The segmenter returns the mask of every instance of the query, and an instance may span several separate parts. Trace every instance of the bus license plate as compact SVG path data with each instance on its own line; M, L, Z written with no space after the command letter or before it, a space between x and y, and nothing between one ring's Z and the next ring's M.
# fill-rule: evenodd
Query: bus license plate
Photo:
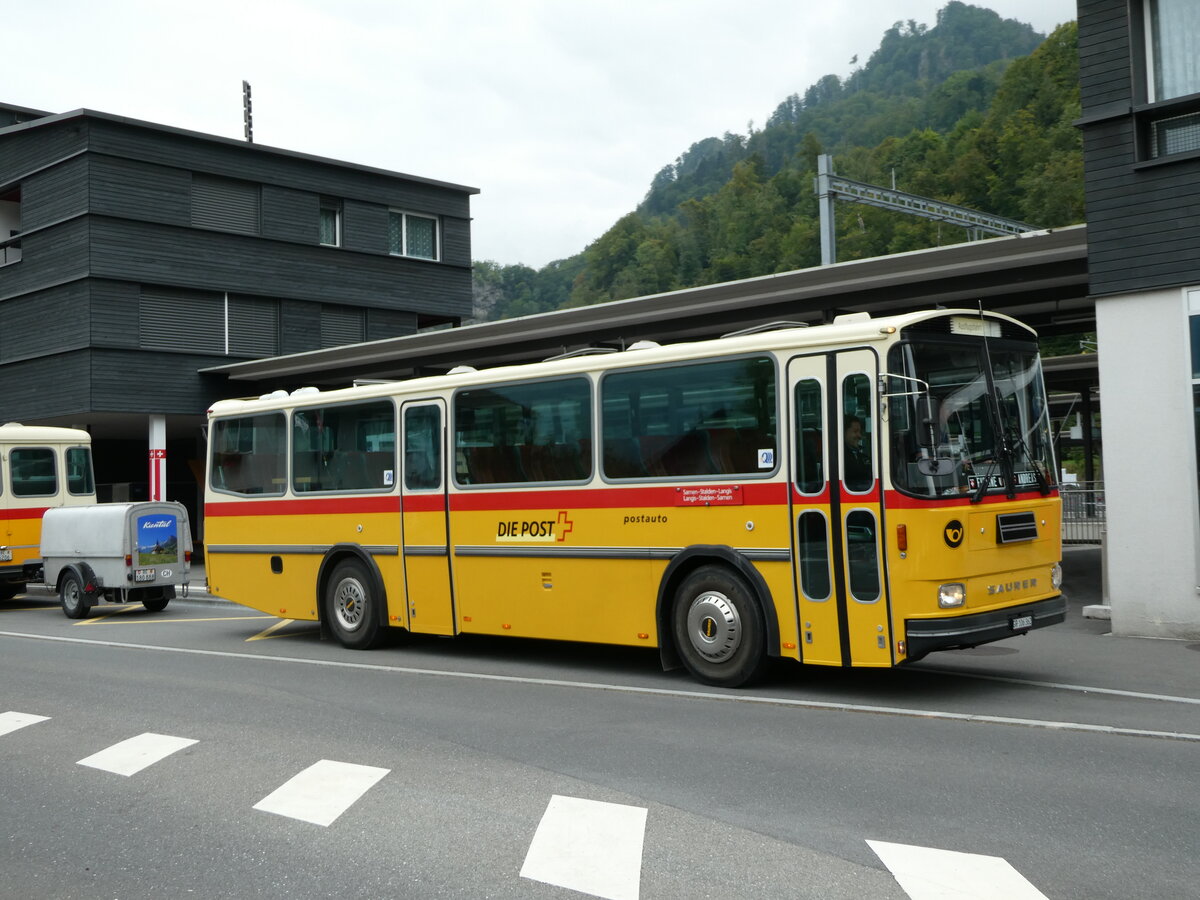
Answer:
M1033 625L1033 615L1025 615L1011 618L1011 626L1012 630L1017 631L1030 629Z
M5 548L0 548L0 562L7 562L12 560L12 553L11 549Z
M141 569L136 569L134 575L134 582L149 582L154 580L156 572L154 568L143 568Z

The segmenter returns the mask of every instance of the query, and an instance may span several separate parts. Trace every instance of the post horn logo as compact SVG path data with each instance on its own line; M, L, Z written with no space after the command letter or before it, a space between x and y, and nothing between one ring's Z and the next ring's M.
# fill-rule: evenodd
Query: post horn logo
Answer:
M961 522L957 520L952 520L945 526L943 535L946 544L952 548L957 548L962 544L965 534L965 530Z

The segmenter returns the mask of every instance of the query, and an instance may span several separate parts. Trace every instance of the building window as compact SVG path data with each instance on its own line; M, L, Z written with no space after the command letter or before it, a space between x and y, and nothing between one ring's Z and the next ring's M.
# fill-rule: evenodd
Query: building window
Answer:
M21 195L19 186L0 191L0 267L21 260L20 228L21 214Z
M322 349L364 342L365 338L365 311L359 308L329 305L322 305L320 324L320 345Z
M260 234L260 189L257 184L193 173L191 191L191 222L193 226L247 234Z
M319 240L322 245L337 247L341 245L341 230L342 206L341 201L333 198L322 197L320 201L319 220Z
M277 355L279 351L279 303L273 299L205 292L194 292L164 289L142 289L139 305L139 345L142 349L235 355L248 357Z
M438 260L438 222L436 218L412 213L392 211L389 216L389 250L390 254L433 260Z
M1200 92L1200 49L1197 45L1200 32L1200 6L1193 0L1147 0L1147 49L1151 64L1150 73L1151 102L1160 102Z
M1200 6L1193 0L1144 0L1145 98L1150 105L1138 111L1139 140L1142 158L1151 159L1200 151L1200 37Z

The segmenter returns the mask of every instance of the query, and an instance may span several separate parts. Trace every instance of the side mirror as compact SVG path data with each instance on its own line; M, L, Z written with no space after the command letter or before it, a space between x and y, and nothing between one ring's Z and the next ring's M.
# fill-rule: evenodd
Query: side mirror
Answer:
M917 398L916 404L917 410L917 423L918 439L921 446L926 447L935 447L938 443L940 429L940 401L926 393Z

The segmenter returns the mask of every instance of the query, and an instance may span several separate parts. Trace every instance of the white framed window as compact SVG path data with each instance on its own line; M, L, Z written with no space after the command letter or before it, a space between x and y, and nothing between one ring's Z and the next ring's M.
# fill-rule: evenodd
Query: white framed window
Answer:
M1148 99L1152 102L1160 102L1200 92L1200 5L1193 0L1145 0L1145 30L1147 49Z
M341 201L334 198L322 197L320 201L319 218L319 243L325 246L339 247L342 243L342 206Z
M440 237L437 217L394 210L389 213L389 254L432 260L440 259L439 247Z

